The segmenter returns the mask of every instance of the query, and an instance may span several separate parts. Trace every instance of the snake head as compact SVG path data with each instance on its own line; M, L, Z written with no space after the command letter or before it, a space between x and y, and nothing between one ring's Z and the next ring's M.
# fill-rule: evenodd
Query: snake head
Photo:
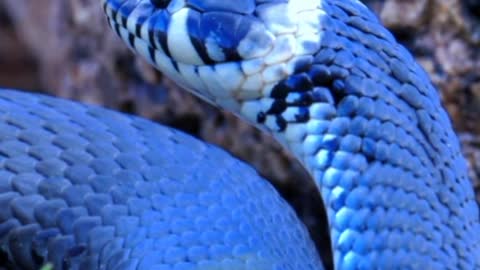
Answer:
M162 72L190 91L211 103L218 105L241 115L243 101L259 99L268 95L275 85L297 70L306 56L311 57L318 49L321 32L318 26L323 13L320 0L293 0L289 1L267 0L222 1L216 0L103 0L104 8L111 26L130 48L141 55Z

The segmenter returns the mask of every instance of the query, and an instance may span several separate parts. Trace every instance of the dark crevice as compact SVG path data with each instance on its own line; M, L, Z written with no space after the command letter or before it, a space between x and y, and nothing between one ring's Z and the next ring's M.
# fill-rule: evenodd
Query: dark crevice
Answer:
M478 0L464 0L465 8L467 11L469 13L476 17L478 19L480 19L480 1Z
M309 234L313 241L320 256L326 270L333 270L333 257L332 250L329 243L331 243L327 215L325 209L325 207L320 194L316 189L314 190L307 191L303 189L299 191L298 182L298 181L292 180L288 181L287 180L285 185L281 185L276 187L282 197L292 206L299 217L305 222L305 217L318 217L318 222L314 222L314 226L307 226ZM319 206L305 209L305 205ZM297 195L300 193L305 193L301 196ZM308 203L307 203L303 200L308 200ZM298 199L302 197L302 201Z
M12 22L10 18L7 13L7 11L3 4L0 1L0 25L2 25L2 28L8 28L12 27Z
M133 100L129 100L124 102L119 106L120 111L125 112L123 113L134 114L138 111L137 110L136 106Z
M115 73L120 75L121 78L126 81L132 79L132 78L136 81L142 81L141 76L136 70L135 68L134 61L134 55L128 54L124 55L119 55L115 57L114 63Z
M215 115L214 123L215 127L220 127L225 125L226 120L224 114L220 113L219 113Z
M348 95L344 92L346 91L342 88L338 88L331 86L330 85L329 89L334 89L330 91L333 98L334 105L338 107L338 104L342 103L340 102Z
M42 256L36 252L36 251L32 249L31 252L31 256L35 265L42 265L44 262L43 256Z
M2 249L0 249L0 269L14 269L12 263L8 258L8 255L6 251Z
M183 131L196 137L199 137L200 135L201 124L201 120L199 116L195 114L186 114L179 116L172 120L172 121L165 123L166 125Z

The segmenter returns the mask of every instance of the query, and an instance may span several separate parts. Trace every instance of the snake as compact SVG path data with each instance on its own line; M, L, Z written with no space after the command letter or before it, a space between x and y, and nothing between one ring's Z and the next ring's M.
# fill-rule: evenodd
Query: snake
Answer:
M327 216L334 269L480 269L480 232L479 211L458 140L436 89L423 69L365 5L356 0L247 0L239 1L203 0L100 0L108 23L129 48L185 89L208 103L231 112L272 136L306 168L320 193ZM208 270L253 269L257 270L326 269L305 227L278 193L249 166L233 158L222 150L177 131L138 117L52 97L2 90L0 97L0 254L11 269L36 269L48 262L56 269L107 269Z

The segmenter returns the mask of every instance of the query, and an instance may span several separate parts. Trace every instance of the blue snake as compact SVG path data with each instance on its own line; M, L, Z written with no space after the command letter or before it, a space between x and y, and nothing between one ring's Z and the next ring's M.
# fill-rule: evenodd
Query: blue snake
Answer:
M216 0L101 0L111 27L129 47L184 88L208 102L234 113L274 137L299 160L311 175L322 197L327 214L335 269L480 269L480 234L479 211L458 142L437 92L424 71L363 4L355 0L246 0L235 2ZM249 167L220 150L178 132L142 119L95 107L43 96L33 96L3 89L0 93L0 206L0 250L12 269L35 269L49 261L57 269L139 269L186 270L253 269L258 270L325 269L304 227L277 193Z

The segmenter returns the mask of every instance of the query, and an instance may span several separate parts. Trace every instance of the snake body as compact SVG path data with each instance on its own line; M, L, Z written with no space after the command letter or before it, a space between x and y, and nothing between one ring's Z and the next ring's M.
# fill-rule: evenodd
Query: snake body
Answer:
M0 235L0 246L7 269L38 269L48 261L56 269L173 269L201 269L210 270L235 269L321 269L319 258L305 228L298 220L293 211L266 181L260 178L253 169L217 148L201 142L182 133L145 120L100 108L40 95L35 95L2 89L0 93Z
M233 112L273 136L299 159L312 176L322 196L328 217L335 269L480 269L480 233L479 212L458 142L437 92L424 71L360 1L322 0L249 0L234 2L215 0L101 0L111 26L129 47L183 87L206 101ZM15 200L11 192L3 192L1 198L9 203L0 227L0 242L17 265L30 268L47 258L56 262L56 267L121 269L323 269L303 228L291 214L283 204L256 198L267 193L249 185L262 185L260 180L229 182L225 180L236 173L222 173L222 166L196 161L194 166L205 179L221 175L221 180L207 181L209 189L217 197L205 195L209 202L222 201L222 207L207 206L195 210L209 217L198 223L187 206L201 199L203 184L187 180L182 187L193 192L187 196L177 196L169 192L180 190L175 181L166 181L157 186L162 196L150 195L145 200L136 188L150 182L149 173L152 160L140 154L135 158L109 159L102 155L100 168L82 164L79 169L65 161L48 163L40 167L47 176L52 173L73 190L67 194L63 185L46 181L53 187L35 189ZM56 223L67 224L69 231L57 224L40 222L51 220L26 209L26 205L45 201L44 193L63 200L67 207L86 209L86 222L59 217ZM93 115L106 127L107 132L97 136L123 150L123 141L117 142L108 125L120 128L112 119L130 123L142 132L127 136L132 144L149 145L154 142L153 130L163 129L153 125L144 129L111 112L101 110ZM115 173L110 179L124 170L128 171L111 184L121 190L111 193L90 174ZM85 146L83 132L67 128L60 144ZM13 146L7 144L6 153L30 153L18 133L12 130ZM97 188L108 198L94 199L106 203L91 211L85 194L97 193ZM38 169L35 161L16 159L12 166L31 172ZM181 174L180 179L189 179L192 170L183 170L180 162L164 166ZM71 248L65 255L53 244L56 237L68 239L61 243ZM158 209L155 220L143 227L142 215ZM82 126L84 117L90 119L91 113L85 113L71 121L75 127ZM87 177L81 179L65 172L74 167ZM168 202L174 200L181 219L176 219ZM233 211L242 201L251 212ZM2 122L9 124L25 117L15 115ZM15 112L31 104L27 102L7 110ZM38 178L20 178L41 183L45 181L41 172ZM115 163L121 169L104 171L111 163ZM221 220L212 227L207 226L209 218ZM253 220L250 226L237 225L244 220ZM171 172L167 169L158 178L168 178ZM4 107L12 103L6 94ZM61 109L60 117L71 116ZM31 110L26 115L36 115L36 109ZM197 250L199 242L207 249ZM36 245L22 246L25 241ZM0 172L11 172L8 166Z

